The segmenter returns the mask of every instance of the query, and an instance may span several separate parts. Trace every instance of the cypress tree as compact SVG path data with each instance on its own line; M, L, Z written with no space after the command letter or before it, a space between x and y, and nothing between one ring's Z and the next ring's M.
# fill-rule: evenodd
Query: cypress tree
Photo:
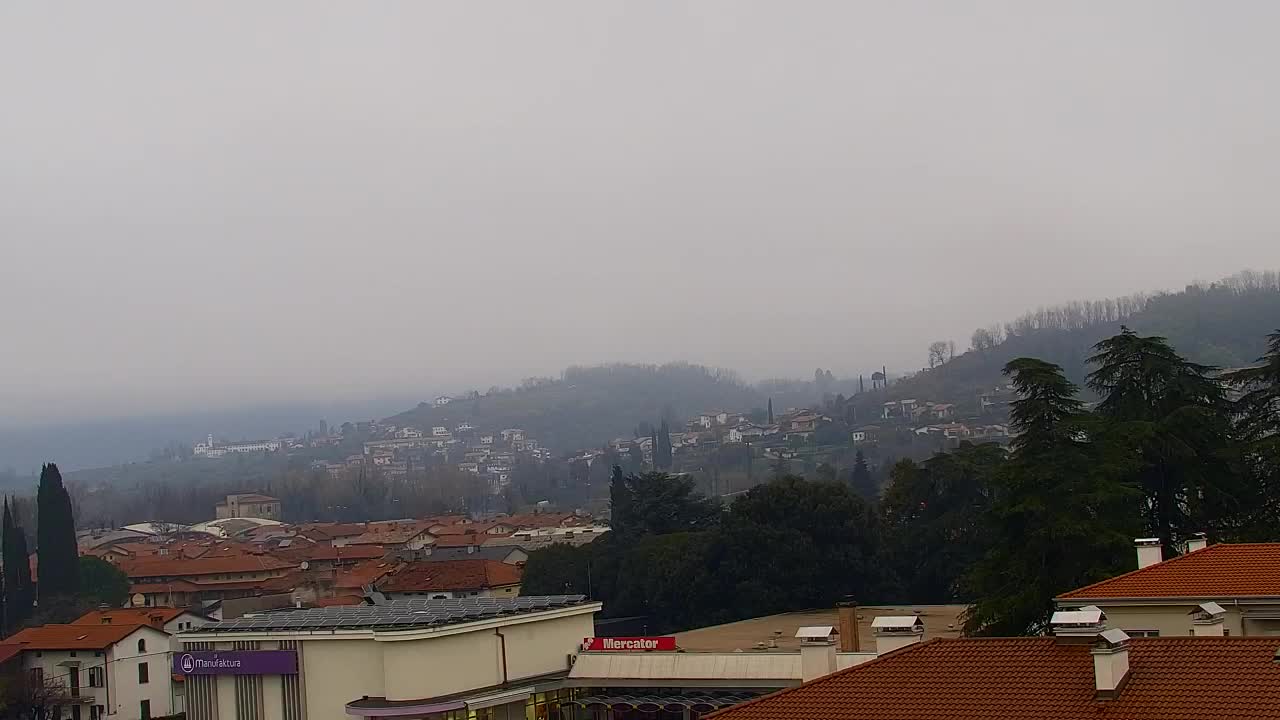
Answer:
M769 425L773 425L775 421L773 407L772 399L769 397L767 408L767 417Z
M3 543L3 577L4 631L6 635L30 616L32 610L29 561L27 557L25 537L21 528L15 523L6 497L3 507L3 519L0 528L0 537Z
M39 597L42 602L59 595L74 595L78 589L78 557L70 499L56 464L50 463L42 467L37 496L38 530L37 538L40 570Z

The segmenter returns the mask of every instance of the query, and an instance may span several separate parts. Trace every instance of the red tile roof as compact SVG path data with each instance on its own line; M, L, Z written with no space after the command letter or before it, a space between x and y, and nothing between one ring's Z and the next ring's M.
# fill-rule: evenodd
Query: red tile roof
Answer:
M410 563L385 579L378 589L385 592L411 592L477 590L519 584L522 572L520 567L493 560L467 559L443 561Z
M246 554L204 556L196 558L152 557L119 561L116 565L131 578L174 577L188 577L217 574L265 572L296 567L297 563L271 557L266 555Z
M1167 638L1130 640L1130 675L1115 699L1097 699L1090 645L1058 643L1054 638L937 639L895 652L861 665L706 716L718 720L1263 720L1280 718L1280 665L1274 659L1280 638Z
M160 627L182 614L190 611L185 609L165 607L152 607L150 608L136 608L97 610L91 611L71 622L76 625L131 625L144 624Z
M335 573L333 583L335 588L342 590L360 589L367 585L373 584L387 574L396 569L397 564L385 562L378 560L369 560L350 567L343 568Z
M8 661L22 652L24 648L20 645L9 643L0 644L0 664Z
M1254 544L1218 544L1063 594L1058 600L1084 600L1114 598L1176 598L1280 597L1280 543L1259 543Z
M362 605L364 602L364 597L357 595L338 595L338 596L326 598L319 598L309 604L314 607L354 606Z
M20 645L24 650L103 649L123 639L145 625L136 624L126 625L98 625L52 624L24 629L6 639L6 643Z
M352 545L340 547L322 544L315 544L292 548L278 549L274 554L279 557L286 558L296 561L352 561L368 559L381 559L386 552L383 547L376 545Z
M359 523L307 523L299 526L299 534L309 538L329 540L333 538L358 536L366 532L364 525Z

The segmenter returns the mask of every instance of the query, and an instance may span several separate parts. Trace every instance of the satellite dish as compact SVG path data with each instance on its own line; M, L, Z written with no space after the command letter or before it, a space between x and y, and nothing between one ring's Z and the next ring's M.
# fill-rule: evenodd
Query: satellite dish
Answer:
M145 596L140 593L135 593L131 599L131 604L136 607L140 607L145 605Z
M305 561L301 561L300 565L300 569L305 571L309 569L309 562L304 560Z

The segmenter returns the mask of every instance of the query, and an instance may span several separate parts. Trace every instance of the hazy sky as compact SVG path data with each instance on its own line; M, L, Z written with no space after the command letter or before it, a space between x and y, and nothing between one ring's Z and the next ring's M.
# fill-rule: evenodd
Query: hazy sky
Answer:
M1210 280L1246 268L1280 268L1280 50L1276 2L814 2L703 1L50 3L6 0L0 17L0 425L402 390L412 397L552 373L569 363L682 359L732 367L749 376L921 366L928 340L952 337L965 346L971 329L1042 304Z

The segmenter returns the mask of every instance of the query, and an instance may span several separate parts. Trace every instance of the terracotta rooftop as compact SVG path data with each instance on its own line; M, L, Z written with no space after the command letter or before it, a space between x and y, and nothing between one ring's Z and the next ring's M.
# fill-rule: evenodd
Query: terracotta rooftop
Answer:
M164 607L153 607L149 608L136 608L97 610L91 611L74 620L71 624L80 625L133 625L144 624L160 627L182 614L189 611L185 609Z
M1254 544L1218 544L1072 591L1060 596L1058 600L1078 600L1116 598L1151 598L1176 597L1199 598L1250 597L1280 597L1280 543L1258 543Z
M21 653L24 648L20 645L9 643L0 643L0 664L6 662Z
M522 572L520 567L494 560L472 559L428 562L416 562L408 564L386 578L378 589L385 592L413 592L473 590L519 584Z
M23 649L42 650L103 649L123 639L145 625L140 624L122 625L99 625L51 624L25 629L7 638L5 643L21 645Z
M233 555L204 556L196 558L157 556L131 560L121 560L116 564L131 578L174 577L190 577L215 574L263 572L295 567L296 563L290 562L264 555L242 554Z
M381 559L385 553L384 548L378 545L352 545L339 547L325 544L310 544L297 547L281 548L274 554L278 557L285 558L296 561L352 561L368 559Z
M367 531L361 523L305 523L298 527L298 533L308 538L328 540L339 537L351 537L363 534Z
M1106 700L1096 698L1091 647L1086 644L1060 644L1053 638L937 639L894 652L867 663L709 715L716 720L1109 720L1261 720L1280 718L1280 665L1274 659L1280 638L1159 638L1130 640L1130 673L1117 698Z
M341 590L358 590L367 585L371 585L396 568L397 564L374 559L362 562L350 567L345 567L335 573L333 583L335 588Z
M347 539L348 545L393 545L406 543L414 538L427 532L425 528L415 527L386 530L372 530L361 535Z

